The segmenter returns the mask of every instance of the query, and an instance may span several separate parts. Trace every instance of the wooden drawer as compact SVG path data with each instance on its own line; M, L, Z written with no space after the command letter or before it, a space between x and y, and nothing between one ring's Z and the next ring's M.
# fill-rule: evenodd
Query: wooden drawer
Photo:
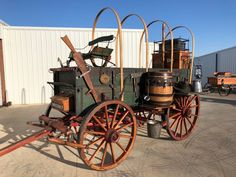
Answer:
M64 112L68 112L72 110L73 108L73 97L71 96L65 96L57 95L52 97L51 96L52 107L56 109Z

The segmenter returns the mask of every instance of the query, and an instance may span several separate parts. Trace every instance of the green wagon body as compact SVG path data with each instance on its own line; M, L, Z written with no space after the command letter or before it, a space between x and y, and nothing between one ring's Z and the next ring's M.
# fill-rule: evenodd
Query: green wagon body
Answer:
M88 90L84 81L82 77L80 77L81 73L79 71L77 67L69 67L65 68L56 68L50 69L53 71L54 79L54 95L66 94L71 96L73 101L69 104L74 104L70 108L70 113L74 115L78 115L88 107L95 103L94 101L90 95L91 94L87 94ZM91 76L94 86L103 100L115 99L119 99L120 95L120 72L119 68L103 68L93 67L88 74ZM145 69L139 68L124 68L124 102L129 105L133 105L138 104L137 99L139 95L139 83L140 77L145 71ZM176 81L187 77L188 70L184 69L180 70L178 69L173 71L174 80ZM109 82L106 84L102 84L100 81L100 77L103 73L109 76ZM161 69L150 69L150 71L158 71Z

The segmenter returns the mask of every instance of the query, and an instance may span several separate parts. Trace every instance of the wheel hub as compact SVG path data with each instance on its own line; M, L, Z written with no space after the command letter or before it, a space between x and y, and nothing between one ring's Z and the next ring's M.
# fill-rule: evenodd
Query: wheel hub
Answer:
M107 142L117 142L119 139L119 132L118 132L114 129L109 129L106 133L105 138Z
M182 112L183 117L190 117L192 112L191 109L183 109Z

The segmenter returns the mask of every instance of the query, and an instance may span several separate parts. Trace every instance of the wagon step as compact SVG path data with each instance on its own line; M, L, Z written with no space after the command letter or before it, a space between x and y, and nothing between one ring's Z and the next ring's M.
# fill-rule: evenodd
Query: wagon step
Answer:
M13 151L25 145L42 138L45 136L46 136L51 133L51 130L50 130L42 129L44 130L40 130L40 131L33 134L23 139L8 146L0 150L0 157Z

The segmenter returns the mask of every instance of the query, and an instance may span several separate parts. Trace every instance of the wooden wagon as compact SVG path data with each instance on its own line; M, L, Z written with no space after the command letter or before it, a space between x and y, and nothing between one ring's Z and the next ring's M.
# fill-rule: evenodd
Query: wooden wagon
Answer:
M236 88L236 75L229 72L216 72L214 73L215 77L208 77L207 87L212 89L213 87L217 88L218 92L221 96L225 96L229 95L232 90L232 89Z
M104 8L98 14L94 23L92 34L92 40L89 44L91 48L90 52L85 54L77 52L67 36L61 38L71 50L70 59L65 66L50 69L53 73L53 82L48 82L54 88L54 95L45 113L39 117L39 123L30 122L29 124L43 128L41 131L23 140L5 148L0 151L0 156L4 155L26 144L46 136L49 141L78 149L81 158L87 165L96 170L105 170L113 168L125 160L132 149L135 141L137 128L150 119L154 120L158 118L162 126L174 140L182 140L188 137L192 132L198 118L200 105L199 96L189 91L191 80L194 51L188 53L188 67L180 68L178 64L173 69L173 64L183 58L173 58L174 50L174 42L172 33L175 29L184 28L191 32L188 28L181 26L171 29L166 22L160 20L156 20L147 25L141 17L135 14L128 15L121 22L115 10L111 8ZM144 30L141 41L145 34L146 44L146 68L123 68L122 41L121 25L131 16L135 16L139 18L144 26ZM118 32L115 40L119 42L120 67L106 67L110 62L110 57L111 49L94 46L100 42L109 41L114 38L110 36L102 37L95 39L95 30L97 21L104 10L110 10L115 14L118 24ZM162 49L159 54L161 55L159 63L162 63L163 68L148 68L148 34L147 27L156 22L161 22L163 27L162 40ZM75 61L77 67L70 67L69 63ZM93 67L87 65L86 59L91 60ZM166 36L164 32L165 26L169 28L169 32ZM58 112L62 115L57 117L51 112ZM169 50L165 50L165 41L169 46ZM103 60L104 62L99 65L96 60ZM192 35L192 46L194 49L194 40ZM167 42L168 35L171 39Z

